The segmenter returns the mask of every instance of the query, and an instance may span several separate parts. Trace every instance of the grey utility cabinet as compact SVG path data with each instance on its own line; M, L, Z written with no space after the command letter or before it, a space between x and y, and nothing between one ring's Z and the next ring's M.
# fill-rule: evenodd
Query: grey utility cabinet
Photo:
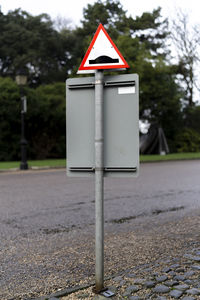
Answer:
M126 75L104 76L104 116L103 120L104 132L104 175L117 177L132 176L137 176L139 168L139 83L137 74L124 74ZM94 174L95 168L95 77L85 77L81 78L72 78L67 80L67 109L67 172L69 176L89 176Z

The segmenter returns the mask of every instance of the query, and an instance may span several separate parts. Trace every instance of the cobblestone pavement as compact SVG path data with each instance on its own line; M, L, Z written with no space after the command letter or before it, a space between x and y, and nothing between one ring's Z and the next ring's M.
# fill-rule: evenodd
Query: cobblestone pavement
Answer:
M110 237L111 240L106 239L105 256L105 275L111 275L110 279L105 281L105 286L116 294L109 299L118 300L119 299L138 300L148 300L152 299L159 300L171 300L175 299L188 300L195 300L200 299L200 237L199 233L200 223L200 217L188 217L176 222L171 222L161 227L157 226L152 230L148 230L138 235L134 232L126 234ZM104 300L109 298L101 296L95 296L92 291L92 287L87 288L60 298L62 300L75 300L79 299L96 300ZM88 280L79 281L79 285L92 282ZM113 274L111 270L115 270Z
M161 300L174 299L191 300L200 299L200 243L193 243L193 249L185 253L182 257L166 258L165 260L159 259L151 263L146 264L127 270L122 274L115 277L112 280L106 281L106 287L116 295L109 299L149 300L152 299ZM102 296L93 296L91 287L85 291L80 291L74 294L62 298L62 300L77 299L96 299L103 300L109 298Z

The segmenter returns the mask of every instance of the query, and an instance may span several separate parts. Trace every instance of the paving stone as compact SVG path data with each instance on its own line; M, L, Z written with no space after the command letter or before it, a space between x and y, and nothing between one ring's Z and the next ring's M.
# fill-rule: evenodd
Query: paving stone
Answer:
M184 273L185 271L185 269L183 268L180 268L176 269L176 272L179 273Z
M175 276L177 274L173 271L170 271L168 274L171 276Z
M172 287L177 285L180 283L177 281L172 281L174 280L170 281L166 281L165 284L166 285L170 287Z
M140 278L136 278L138 279L134 279L133 283L137 285L143 284L145 280L146 279Z
M169 287L168 287L164 285L160 285L156 286L153 290L155 293L168 293L170 291Z
M115 286L107 286L107 289L115 294L116 294L117 290L117 287Z
M184 261L185 266L191 265L193 262L189 260L185 262Z
M183 291L177 290L173 290L171 291L170 291L169 295L174 298L176 299L180 298L183 294Z
M185 275L176 275L176 277L175 275L173 279L175 280L182 281L186 280L185 279Z
M173 262L169 259L166 259L162 261L163 263L168 264Z
M133 270L131 269L127 269L126 272L126 274L130 274Z
M148 294L144 295L142 300L145 300L143 299L147 300L152 299L152 297L155 295L151 293L146 293Z
M172 261L176 263L178 263L180 260L180 258L173 258Z
M151 268L147 268L143 270L146 272L152 272L154 270Z
M119 284L119 286L124 286L126 284L126 280L122 280Z
M200 270L200 266L198 265L192 265L191 268L196 270Z
M122 295L125 296L129 296L134 292L135 292L139 291L139 287L135 285L130 285L132 286L128 286L126 289L124 294Z
M134 274L128 274L127 277L131 278L135 278L137 276Z
M172 269L176 269L180 267L180 265L178 264L174 264L169 267Z
M188 296L190 297L187 296L181 299L184 300L195 300L195 298Z
M120 276L118 276L113 279L115 282L119 282L123 280L124 279Z
M146 264L144 264L140 266L138 266L138 269L145 268L147 268L151 266L153 264L148 263Z
M139 287L135 285L132 285L128 287L128 291L129 290L132 292L136 292L140 290L140 288Z
M132 300L139 300L142 299L138 296L130 296L129 299Z
M160 283L165 281L169 278L165 275L160 276L156 277L156 281Z
M193 283L193 280L187 279L188 280L184 280L184 283L189 285L193 285L194 281Z
M171 270L171 268L167 267L166 267L161 271L164 273L169 273Z
M146 281L144 284L145 287L147 288L151 288L155 287L156 284L155 281Z
M200 282L199 281L198 279L194 279L193 282L192 286L193 285L196 285Z
M191 276L195 275L195 272L193 271L188 271L184 273L184 274L186 278L190 278Z
M167 300L167 298L163 296L159 296L155 299L158 300Z
M183 256L191 260L195 261L200 262L200 256L194 256L190 254L186 254Z
M200 289L192 288L186 291L186 292L191 295L200 295Z
M177 285L176 288L178 290L184 291L188 289L190 287L186 284L181 284L183 285Z

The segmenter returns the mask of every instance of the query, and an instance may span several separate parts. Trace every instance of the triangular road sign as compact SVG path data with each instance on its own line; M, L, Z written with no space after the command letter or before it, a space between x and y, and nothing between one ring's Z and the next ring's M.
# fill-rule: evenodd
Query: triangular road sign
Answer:
M88 72L89 70L104 69L114 69L129 68L129 66L110 37L105 29L102 24L100 24L87 51L83 60L79 68L78 72L82 73L81 71L85 72L84 71Z

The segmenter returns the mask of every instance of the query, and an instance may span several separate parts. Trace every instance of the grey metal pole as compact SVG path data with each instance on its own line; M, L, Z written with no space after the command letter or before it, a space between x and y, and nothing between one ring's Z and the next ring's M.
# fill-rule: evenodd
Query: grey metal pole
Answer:
M95 234L96 240L95 246L96 252L95 250L96 256L96 283L95 290L97 293L103 290L104 286L104 183L103 166L104 168L103 159L103 70L97 70L95 74L95 204L96 236Z

